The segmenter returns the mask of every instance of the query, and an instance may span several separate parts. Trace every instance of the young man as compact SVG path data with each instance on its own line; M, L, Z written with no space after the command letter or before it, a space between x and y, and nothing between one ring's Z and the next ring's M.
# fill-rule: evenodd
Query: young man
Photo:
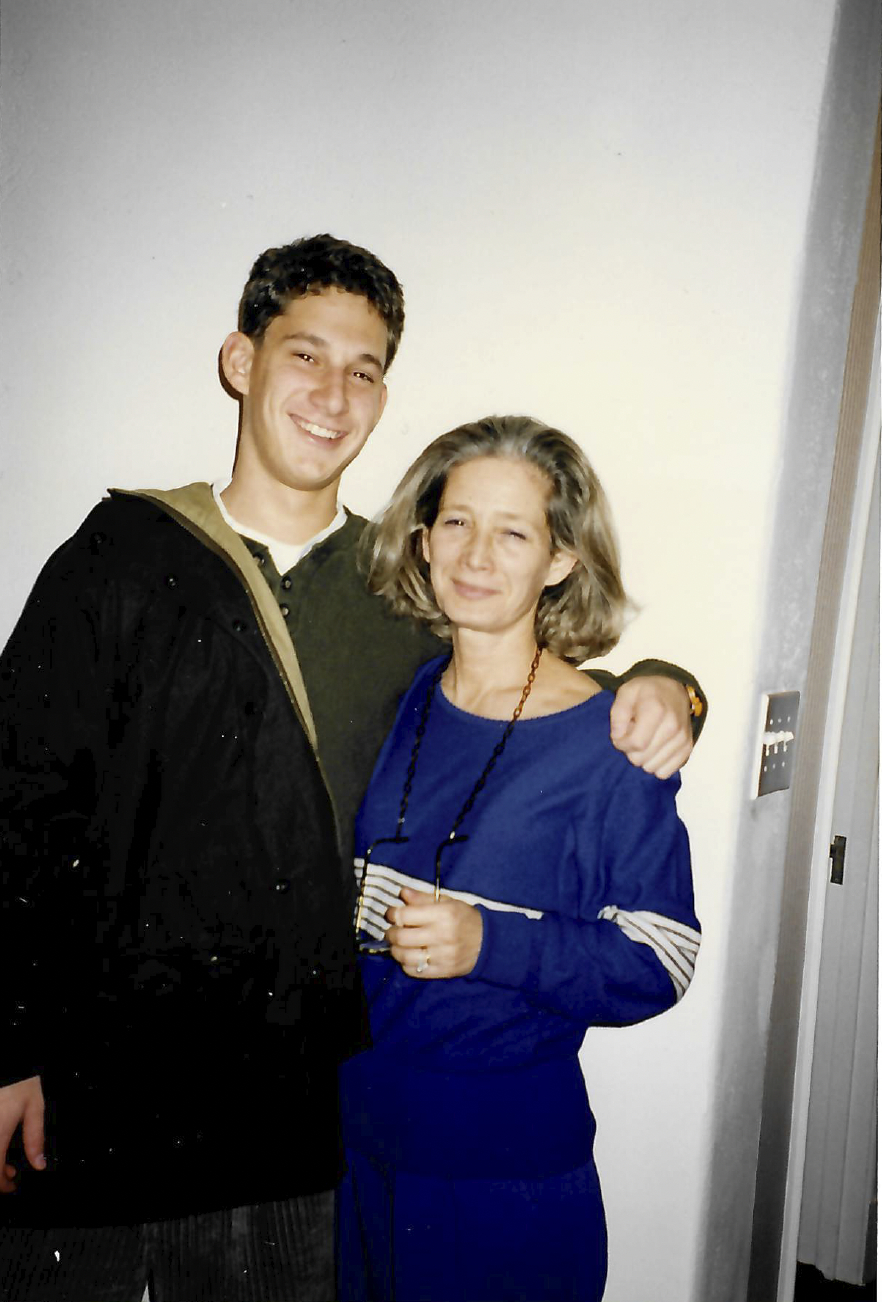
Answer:
M337 507L339 475L364 445L386 406L385 376L403 327L403 301L397 279L373 255L326 235L262 254L244 290L238 329L222 345L223 374L242 402L233 479L220 493L201 483L170 492L111 493L52 558L39 578L0 664L3 778L0 793L5 919L0 990L8 1002L0 1094L0 1184L7 1227L0 1239L0 1285L19 1302L56 1295L72 1302L139 1301L149 1277L154 1302L223 1298L328 1302L333 1296L330 1194L341 1173L335 1080L338 1063L367 1044L367 1022L351 939L349 847L353 816L399 697L419 663L439 650L434 639L394 617L365 588L355 558L363 521ZM616 701L617 742L632 760L664 776L685 760L691 747L688 698L703 704L689 675L644 661ZM23 1150L2 1160L18 1131Z

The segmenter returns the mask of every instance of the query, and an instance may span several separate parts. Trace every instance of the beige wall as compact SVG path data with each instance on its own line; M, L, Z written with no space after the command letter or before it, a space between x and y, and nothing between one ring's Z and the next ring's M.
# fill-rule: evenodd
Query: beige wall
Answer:
M787 421L815 155L836 6L834 0L664 0L590 0L381 3L205 0L200 6L135 0L6 0L2 11L3 237L0 270L7 323L0 357L3 421L0 473L0 543L11 564L0 587L0 635L6 634L41 562L109 484L164 484L224 474L233 456L236 409L217 384L216 357L253 255L269 244L324 229L370 246L394 267L407 288L408 326L385 418L343 487L346 503L368 513L381 505L398 473L432 433L484 412L526 410L558 423L584 441L607 485L623 537L627 580L643 609L612 662L660 654L695 668L714 702L708 733L687 773L681 807L691 829L705 945L694 991L677 1011L640 1029L589 1034L584 1059L600 1132L598 1151L612 1237L609 1302L710 1302L698 1282L706 1254L732 1282L744 1273L761 1081L774 955L775 880L753 882L748 916L738 906L738 831L748 819L774 858L786 820L786 795L759 807L746 804L774 517L786 494ZM737 936L757 974L722 1071L723 999L731 937ZM709 1243L702 1213L713 1155L734 1170L732 1207ZM748 1140L728 1128L735 1090Z

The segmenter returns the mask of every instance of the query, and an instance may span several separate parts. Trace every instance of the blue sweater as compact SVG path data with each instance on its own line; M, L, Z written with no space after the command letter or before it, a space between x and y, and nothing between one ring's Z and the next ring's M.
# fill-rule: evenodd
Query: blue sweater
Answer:
M679 777L663 782L633 767L609 740L610 693L605 692L561 713L518 722L495 769L459 831L469 839L444 850L441 887L476 903L483 916L483 943L476 965L468 977L428 981L409 979L389 957L362 959L375 1048L345 1064L342 1072L344 1135L347 1144L401 1169L441 1175L530 1178L572 1169L591 1157L594 1128L577 1057L587 1026L635 1023L665 1010L683 993L690 980L699 936L694 911L687 835L674 806ZM403 831L408 843L381 847L369 877L381 891L376 920L402 884L427 887L433 882L435 856L506 724L465 713L449 703L438 688L424 737ZM437 659L419 670L378 759L356 826L357 854L379 837L393 836L416 724Z

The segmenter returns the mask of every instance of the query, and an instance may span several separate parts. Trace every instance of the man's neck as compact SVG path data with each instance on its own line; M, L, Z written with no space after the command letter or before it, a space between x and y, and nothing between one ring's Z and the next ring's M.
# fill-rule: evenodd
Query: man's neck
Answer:
M231 482L221 493L224 506L241 525L284 543L295 545L308 542L332 522L337 512L337 483L316 491L300 491L281 484L269 490L263 486L258 494L237 478L234 472Z

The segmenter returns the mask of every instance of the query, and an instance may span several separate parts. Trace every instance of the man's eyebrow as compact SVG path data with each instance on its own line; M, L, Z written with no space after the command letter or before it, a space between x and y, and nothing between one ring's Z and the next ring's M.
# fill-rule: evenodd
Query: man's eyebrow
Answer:
M319 348L328 347L327 340L309 333L301 332L291 332L282 336L282 342L290 342L301 341ZM382 372L384 363L375 355L369 352L359 353L355 360L374 364Z

